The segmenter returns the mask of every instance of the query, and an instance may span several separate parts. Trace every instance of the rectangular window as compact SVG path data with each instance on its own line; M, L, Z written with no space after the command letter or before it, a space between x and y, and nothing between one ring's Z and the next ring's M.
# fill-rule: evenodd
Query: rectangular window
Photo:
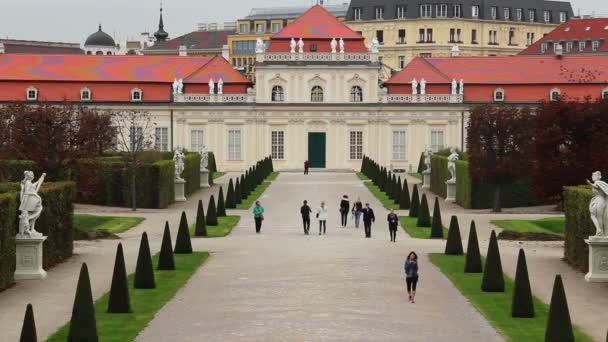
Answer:
M398 56L398 59L399 69L403 69L405 66L405 56Z
M271 134L271 155L272 159L281 160L285 159L284 158L284 131L272 131Z
M528 46L532 45L535 41L535 34L532 32L528 32L527 34L527 38L526 45Z
M523 17L523 9L521 8L517 8L516 11L516 20L518 21L522 21Z
M256 24L256 32L259 33L264 33L265 31L265 25L260 23Z
M528 20L531 22L535 22L536 18L535 17L535 11L534 9L530 9L529 12L528 16Z
M490 9L490 17L492 20L496 20L497 18L497 7L493 6Z
M419 42L424 42L425 38L425 30L423 29L419 29Z
M504 20L510 20L510 8L504 8L503 11L503 16Z
M432 41L433 43L433 29L428 28L426 32L427 32L427 42L431 43Z
M362 159L363 155L363 132L361 131L351 131L350 134L350 141L349 145L350 147L350 151L349 155L351 160L358 160Z
M471 7L472 13L472 17L474 18L478 18L479 16L479 7L478 5L474 5Z
M353 8L353 14L354 20L361 20L361 18L362 8Z
M131 152L142 151L143 149L143 131L142 127L130 127L130 144Z
M560 23L566 22L567 20L567 12L562 11L559 13Z
M515 35L515 31L516 29L512 27L512 28L509 29L509 35L508 39L509 41L509 45L516 45Z
M428 4L423 4L425 5L421 5L420 10L420 16L424 18L430 18L432 15L432 5Z
M240 33L247 33L248 31L248 26L250 25L246 24L240 24Z
M191 132L191 151L197 152L202 150L202 148L204 144L204 131L201 129L192 129Z
M432 57L432 53L421 53L418 55L422 58L430 58Z
M235 161L241 160L241 130L228 130L228 160Z
M383 36L383 30L377 30L376 32L376 36L378 40L379 43L382 44L384 43Z
M592 51L597 51L599 47L600 41L596 40L595 40L593 41L592 42Z
M436 5L436 16L439 17L447 17L447 8L448 8L447 4L440 4Z
M272 26L272 31L276 33L277 31L278 33L281 29L281 24L279 23L273 23Z
M550 11L544 11L543 14L544 22L550 22L551 20L551 15Z
M431 148L433 152L437 152L443 149L444 147L444 132L440 130L432 130L431 133Z
M462 43L461 34L461 29L459 28L457 29L456 30L456 39L458 43Z
M571 52L573 48L573 43L572 41L568 41L567 43L566 41L566 52Z
M384 19L383 17L384 11L384 7L378 6L376 7L375 8L375 18L376 20L380 20Z
M393 155L392 159L395 160L406 160L406 132L402 130L403 131L393 131Z
M476 29L472 29L471 34L471 43L473 44L477 44L477 31Z
M166 127L158 127L156 128L155 129L155 150L160 151L167 151L169 150L168 145L168 128Z
M458 18L461 17L461 5L458 4L453 6L453 16Z
M455 29L451 28L450 30L449 37L449 43L454 43L456 42L455 37Z
M404 29L399 29L398 34L398 43L401 44L405 44L406 42L406 30Z
M586 46L586 41L580 41L579 44L579 51L582 52L585 50Z
M404 19L406 16L406 6L404 5L397 5L397 18L400 19Z

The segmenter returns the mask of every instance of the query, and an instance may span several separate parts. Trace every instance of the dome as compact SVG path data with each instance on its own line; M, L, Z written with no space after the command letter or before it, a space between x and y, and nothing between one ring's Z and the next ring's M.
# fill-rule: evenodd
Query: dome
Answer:
M111 36L101 30L101 25L99 25L99 30L96 32L90 35L86 40L84 45L87 46L100 46L115 47L116 45L114 40Z

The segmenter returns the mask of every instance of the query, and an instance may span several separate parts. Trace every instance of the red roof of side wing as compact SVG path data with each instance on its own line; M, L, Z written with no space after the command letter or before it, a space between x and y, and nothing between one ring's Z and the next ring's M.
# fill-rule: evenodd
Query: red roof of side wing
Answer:
M414 78L418 81L424 78L429 83L433 83L442 84L451 82L451 79L435 67L424 58L418 57L413 60L403 69L394 75L384 83L391 84L405 84L410 83Z
M323 7L318 5L312 7L294 21L272 36L271 39L289 39L293 38L314 39L330 39L334 38L353 39L361 40L364 38L361 35L351 29Z
M211 78L216 84L221 78L224 83L240 83L253 84L250 80L232 67L229 62L220 56L215 56L210 61L184 80L185 83L202 83L207 84Z
M600 53L608 53L608 18L590 18L588 19L572 19L560 25L527 48L519 53L519 55L556 55L551 45L547 49L543 54L541 47L544 42L561 42L565 54ZM566 51L566 42L573 42L572 51ZM586 42L584 49L581 51L578 42L582 40ZM599 41L599 45L596 50L593 50L592 41Z

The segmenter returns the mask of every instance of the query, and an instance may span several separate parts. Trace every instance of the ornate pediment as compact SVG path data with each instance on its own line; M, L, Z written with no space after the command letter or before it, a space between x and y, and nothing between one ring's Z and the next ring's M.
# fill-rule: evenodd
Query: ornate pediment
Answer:
M324 79L318 74L315 75L315 76L308 81L309 85L322 85L326 84L327 81Z
M280 74L276 73L274 77L269 80L270 84L275 85L286 85L287 81L286 79L282 78Z
M353 77L348 80L347 81L348 84L357 85L365 84L366 82L366 80L362 78L357 74L356 73Z

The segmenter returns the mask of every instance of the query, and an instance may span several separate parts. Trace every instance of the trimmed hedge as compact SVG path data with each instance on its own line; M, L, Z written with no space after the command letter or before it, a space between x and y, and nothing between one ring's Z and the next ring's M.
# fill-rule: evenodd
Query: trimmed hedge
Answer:
M456 193L455 200L457 204L465 208L472 208L471 197L471 186L472 188L471 179L469 176L469 165L467 161L460 160L456 162Z
M36 162L29 160L0 160L0 182L20 182L24 176L23 171L29 170L34 172L35 176L39 176L42 173Z
M564 187L564 203L563 203L566 221L565 226L565 235L564 256L565 260L575 268L583 272L588 272L588 247L584 240L590 236L595 235L596 231L589 214L589 204L592 197L592 192L590 186L575 186L571 187Z
M432 191L442 197L445 198L447 194L447 185L444 183L450 178L450 174L448 170L448 161L446 157L436 153L432 155L431 162L431 191Z
M184 170L182 174L182 179L186 180L185 189L185 194L188 195L197 191L200 189L200 163L201 157L199 153L191 152L186 154L184 162Z
M9 286L14 282L15 258L15 246L14 237L16 232L18 201L18 193L4 193L0 194L0 290L1 290Z

